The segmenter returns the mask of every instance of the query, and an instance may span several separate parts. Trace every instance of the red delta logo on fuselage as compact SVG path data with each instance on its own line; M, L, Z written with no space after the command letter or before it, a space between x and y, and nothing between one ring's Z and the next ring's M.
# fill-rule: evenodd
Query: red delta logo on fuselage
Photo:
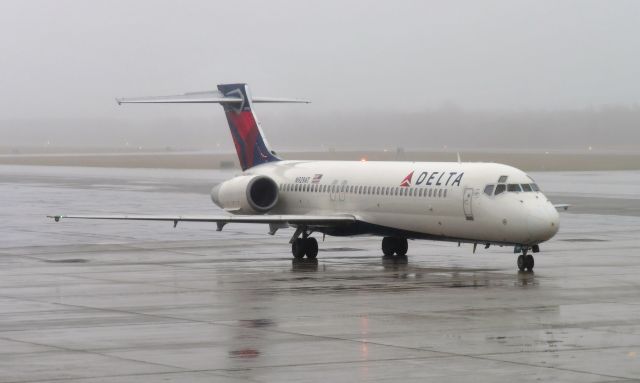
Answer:
M407 187L411 186L412 177L414 173L414 171L413 171L407 175L402 181L400 185L402 187Z
M420 173L415 183L415 187L423 184L426 186L459 186L465 172L460 173L456 172L425 172ZM414 171L411 171L402 181L400 185L402 187L410 187Z

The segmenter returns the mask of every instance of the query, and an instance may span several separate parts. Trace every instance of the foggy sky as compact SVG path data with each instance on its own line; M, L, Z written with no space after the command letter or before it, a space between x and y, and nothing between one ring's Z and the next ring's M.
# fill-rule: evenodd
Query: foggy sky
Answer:
M365 116L369 113L395 115L453 107L478 111L578 110L615 105L635 108L640 100L640 1L511 1L301 1L19 0L0 1L0 132L4 146L22 136L16 127L39 126L38 134L56 136L55 125L47 127L46 120L65 121L65 129L82 130L85 121L112 123L120 141L129 129L136 136L143 125L179 120L183 124L225 124L218 105L116 106L114 97L170 94L212 89L221 82L249 82L255 95L311 99L311 105L260 106L260 115L269 134L268 122L276 125L269 141L288 145L287 136L299 136L305 120L332 122L331 115ZM353 127L354 136L361 135L366 127ZM226 131L220 141L232 147ZM310 134L321 140L322 130ZM379 141L389 140L383 133Z

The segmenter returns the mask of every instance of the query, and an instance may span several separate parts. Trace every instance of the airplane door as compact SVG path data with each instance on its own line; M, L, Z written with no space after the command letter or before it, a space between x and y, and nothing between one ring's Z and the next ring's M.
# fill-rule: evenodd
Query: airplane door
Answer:
M472 205L473 188L465 188L463 194L463 208L465 216L467 220L473 220Z

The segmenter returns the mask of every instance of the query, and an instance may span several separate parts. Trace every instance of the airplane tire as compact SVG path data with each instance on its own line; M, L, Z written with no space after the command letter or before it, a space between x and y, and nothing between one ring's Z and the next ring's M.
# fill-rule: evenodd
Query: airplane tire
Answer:
M306 239L305 250L306 255L308 259L316 259L318 252L318 243L316 239L312 237Z
M390 257L388 256L393 256L395 251L395 243L394 238L390 237L384 237L382 240L382 251L384 255L385 256Z
M396 239L395 240L396 244L395 248L395 252L398 257L402 257L406 256L408 249L408 243L406 238L398 238Z
M526 256L525 257L525 266L527 270L528 271L532 271L534 267L534 258L532 255L528 255Z
M294 257L294 258L299 259L303 258L305 254L306 241L302 238L296 238L292 244L292 253Z
M519 270L521 271L525 271L526 265L525 255L519 255L517 259L517 265Z

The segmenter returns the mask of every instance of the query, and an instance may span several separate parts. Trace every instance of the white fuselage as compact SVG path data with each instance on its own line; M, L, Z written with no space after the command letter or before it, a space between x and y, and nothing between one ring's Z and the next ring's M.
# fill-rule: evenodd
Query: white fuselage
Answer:
M490 163L341 161L279 161L256 166L245 171L244 175L264 175L274 180L278 186L278 202L267 214L351 214L358 218L359 226L345 231L327 231L327 234L340 235L374 234L385 235L397 234L404 237L492 244L534 245L552 238L559 228L559 216L553 205L537 187L532 179L519 169L506 165ZM495 194L496 189L506 191Z

